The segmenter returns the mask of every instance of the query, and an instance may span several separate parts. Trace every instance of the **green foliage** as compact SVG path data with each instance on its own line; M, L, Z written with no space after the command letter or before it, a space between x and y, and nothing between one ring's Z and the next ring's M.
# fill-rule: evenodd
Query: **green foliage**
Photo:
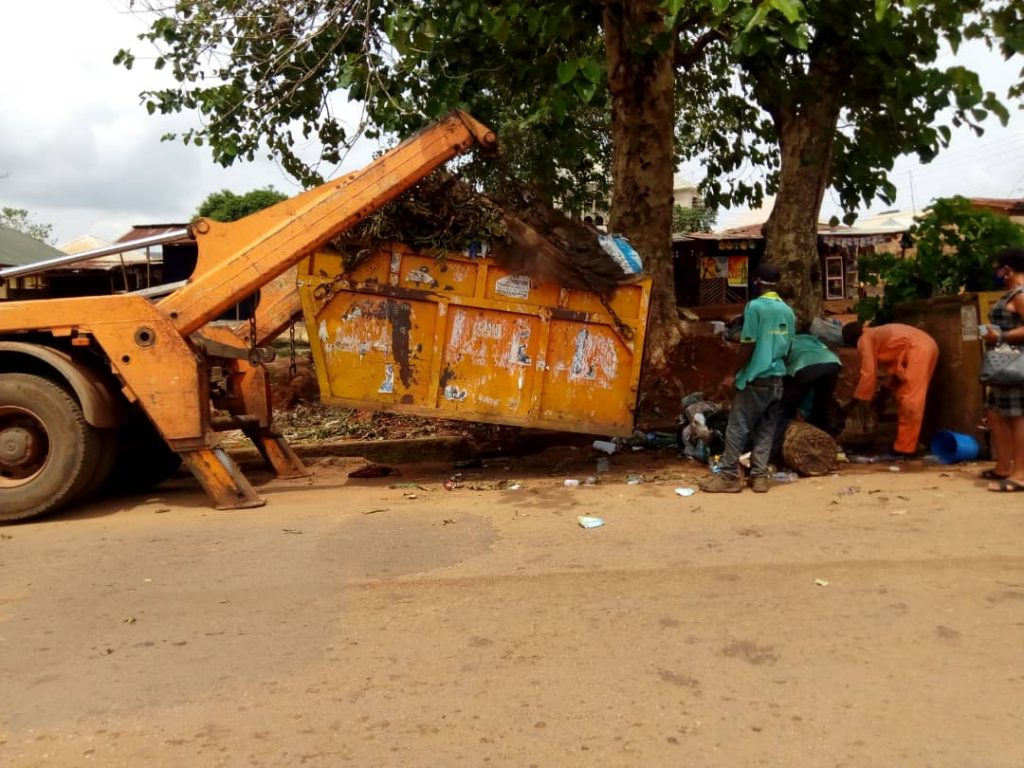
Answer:
M321 165L338 163L358 134L374 137L406 136L454 108L462 108L497 130L505 148L506 171L532 181L547 196L573 208L607 195L609 146L609 98L600 32L601 8L590 2L537 2L456 0L426 4L409 0L302 0L283 0L269 10L265 0L182 0L173 6L142 3L154 16L149 30L139 37L159 50L159 64L172 73L178 85L142 94L151 113L197 112L204 124L179 136L184 142L210 146L215 160L224 166L266 150L289 173L306 184L321 182ZM346 125L339 115L344 100L363 103L362 121ZM466 168L465 176L492 184L494 170ZM130 50L121 50L114 61L130 69L137 61Z
M672 227L673 233L700 232L710 232L718 218L715 210L707 207L689 208L674 204L673 209Z
M201 203L196 213L197 217L204 217L223 222L235 221L286 199L288 197L271 187L256 189L240 195L226 189L212 193Z
M892 254L882 254L862 258L860 264L861 279L871 285L884 284L883 296L859 301L856 311L861 319L891 319L892 308L901 302L921 298L956 294L962 291L992 290L994 256L1005 247L1024 247L1024 227L1003 216L973 206L965 197L954 197L937 200L925 216L919 218L909 233L915 244L916 254L905 258Z
M141 39L156 46L155 68L169 70L180 86L145 92L146 107L152 113L198 112L204 126L183 133L182 140L210 147L216 161L226 165L267 150L291 174L307 183L320 181L319 165L337 162L363 128L373 135L406 135L454 107L465 108L498 130L512 157L509 170L533 181L549 196L575 207L588 190L601 197L609 181L598 169L607 166L610 95L603 44L601 4L582 0L447 0L425 3L408 0L280 0L181 0L173 6L142 3L155 17ZM830 156L802 160L831 164L829 179L848 213L877 196L891 202L895 189L886 176L895 156L913 152L927 162L950 141L950 126L967 124L976 130L990 113L1005 121L1006 111L993 94L984 92L974 72L938 64L944 42L955 48L964 40L979 39L1000 47L1006 57L1022 51L1022 0L935 0L928 2L809 0L662 0L661 9L674 34L678 64L678 154L706 160L708 181L703 191L711 207L760 203L764 195L777 192L781 159L778 143L781 118L802 113L825 92L841 92L841 127L833 123L835 147ZM345 126L338 116L339 97L366 103L365 122ZM650 55L667 54L665 35L651 35ZM114 62L131 69L137 57L128 49L118 52ZM297 146L319 146L319 156L310 162L295 150ZM948 126L934 123L948 109Z
M263 149L280 160L285 170L305 183L319 183L321 163L337 163L356 136L405 136L454 108L463 108L499 132L508 162L503 171L531 181L546 196L571 209L608 196L609 182L611 94L604 43L602 5L585 0L495 0L447 0L425 3L408 0L285 0L270 6L263 0L181 0L172 6L144 1L136 4L154 15L149 30L139 37L157 48L155 66L169 70L179 85L142 94L150 113L198 112L204 127L165 137L210 147L216 161L225 165L253 157ZM681 36L696 35L720 17L732 19L749 38L765 26L799 43L802 37L789 33L803 11L801 0L668 0L662 6L668 22ZM631 44L641 55L670 56L674 43L668 31L629 30ZM345 126L337 115L342 98L365 104L364 121ZM495 171L470 167L466 175L493 186ZM138 60L127 48L117 54L114 62L131 69ZM319 156L308 162L295 148L319 147Z
M0 225L19 232L46 243L53 244L51 237L53 225L35 222L30 218L29 210L24 209L18 209L4 206L0 211Z
M274 0L177 0L173 5L139 0L155 17L142 39L158 48L155 66L171 72L177 86L144 93L146 108L155 113L197 112L203 126L184 133L184 141L210 146L215 160L226 165L264 151L276 157L287 172L307 183L319 181L321 163L337 164L355 136L404 137L453 108L463 108L496 130L503 143L503 164L462 165L462 175L493 193L507 176L529 180L543 195L574 211L608 195L610 168L616 173L615 218L668 222L668 200L651 201L629 193L661 158L611 158L611 111L651 84L642 77L657 68L614 61L613 52L624 49L635 64L672 56L676 66L676 159L701 158L708 174L701 191L710 208L760 204L765 195L782 191L776 204L807 210L807 242L812 241L817 211L810 210L831 183L847 215L876 197L891 202L895 191L887 175L896 157L911 152L927 162L949 143L952 127L967 125L979 132L988 116L1006 120L1006 109L968 69L942 65L940 55L968 40L981 40L1009 55L1021 51L1021 0L874 0L636 0L628 4L570 0ZM362 104L361 121L345 125L338 114L344 99ZM802 178L802 190L779 189L784 170ZM814 275L816 256L810 249L794 256ZM130 69L137 59L126 49L114 61ZM296 147L319 149L311 162ZM614 18L631 20L605 30L604 23ZM616 130L629 119L616 111ZM626 40L619 50L610 41Z
M795 158L802 166L822 166L826 182L834 187L850 222L854 210L879 198L890 204L896 192L887 175L896 157L912 153L928 163L949 143L952 127L966 125L981 134L981 125L991 114L1005 123L1009 113L993 93L984 91L976 74L958 66L942 66L940 59L947 44L955 50L964 40L982 40L993 46L1001 43L1007 55L1019 49L1021 1L947 0L901 3L885 0L867 3L844 0L807 0L787 13L773 15L771 22L752 29L742 24L743 13L717 20L721 38L701 59L702 72L680 72L679 150L682 156L706 158L708 181L702 191L710 205L760 204L765 195L778 193L783 158L779 143L787 126L798 123L811 132L831 134L831 151ZM833 92L841 95L826 127L812 124L815 106ZM732 1L728 7L749 13L753 5Z

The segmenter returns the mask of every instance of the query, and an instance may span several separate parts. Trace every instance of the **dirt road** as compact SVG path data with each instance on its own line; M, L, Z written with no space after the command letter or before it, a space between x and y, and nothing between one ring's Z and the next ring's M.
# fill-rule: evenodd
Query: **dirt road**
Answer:
M0 529L0 766L34 766L977 766L1024 766L1024 504L1019 496L988 494L963 470L848 472L778 487L766 495L676 497L674 487L694 484L699 473L680 461L628 456L649 482L627 486L621 460L597 487L564 488L562 477L583 477L591 460L549 477L557 458L541 456L532 463L467 472L456 491L440 487L451 467L404 467L401 478L346 480L348 465L320 466L315 483L268 481L259 489L270 501L264 509L215 513L189 482L179 482L151 497L99 503L54 519ZM600 514L606 526L586 531L575 520L579 514ZM520 481L519 490L497 490L495 480ZM416 481L425 489L388 487Z

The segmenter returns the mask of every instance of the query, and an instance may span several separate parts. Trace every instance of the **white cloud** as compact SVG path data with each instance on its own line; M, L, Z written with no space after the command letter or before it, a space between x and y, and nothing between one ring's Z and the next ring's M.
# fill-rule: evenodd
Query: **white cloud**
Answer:
M150 116L140 103L139 92L165 84L169 75L154 71L143 55L149 48L135 37L147 27L146 20L128 12L120 0L36 0L32 2L6 2L4 9L5 40L0 49L0 71L4 71L4 99L0 122L0 205L28 209L36 221L53 224L55 238L62 242L87 233L109 240L119 236L134 224L187 221L208 193L224 188L239 192L270 185L289 195L301 190L273 162L263 159L225 169L213 163L208 149L159 140L163 134L196 125L196 115ZM132 72L112 64L113 57L121 47L130 48L141 56ZM366 164L377 146L359 146L344 163L345 171Z
M4 43L0 48L0 69L4 74L4 99L0 116L0 176L0 205L29 209L36 221L55 224L55 237L62 242L86 233L112 240L134 224L187 220L208 193L224 188L240 191L271 185L290 195L299 189L269 160L223 169L213 164L208 150L159 140L164 133L196 124L194 114L167 118L149 116L139 102L139 92L159 86L168 75L155 72L142 57L147 47L135 37L147 28L146 20L126 11L124 0L8 0L4 6ZM1024 196L1024 122L1016 109L1009 127L991 126L982 139L961 130L950 148L928 167L907 159L898 162L892 176L899 189L896 208L924 207L931 198L951 194L997 197ZM976 47L959 54L962 61L981 72L986 86L1003 93L1020 68ZM111 64L116 51L123 47L130 47L141 56L132 72ZM376 146L361 146L346 160L345 171L366 164ZM822 214L829 216L837 208L828 197ZM731 213L723 212L718 226L726 226Z
M897 189L897 197L891 206L877 200L860 212L865 215L891 209L921 212L933 199L956 195L997 198L1024 197L1024 116L1020 104L1006 100L1007 89L1018 79L1021 66L1020 56L1008 63L979 42L964 45L957 54L947 53L938 60L941 66L960 64L978 73L984 88L992 91L1006 103L1010 112L1010 122L1004 127L992 116L984 123L984 135L978 136L966 127L954 129L951 144L929 164L922 164L913 156L904 156L896 160L889 177ZM746 207L720 212L716 228L727 228L750 218ZM820 218L827 221L831 215L842 216L837 195L829 191L824 199ZM762 221L771 213L768 208L763 212Z

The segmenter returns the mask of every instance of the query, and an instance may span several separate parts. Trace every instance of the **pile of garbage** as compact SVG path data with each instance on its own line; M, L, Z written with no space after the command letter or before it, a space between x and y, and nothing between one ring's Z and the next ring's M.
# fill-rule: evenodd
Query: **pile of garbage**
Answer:
M719 456L723 452L725 441L725 433L728 423L729 413L728 406L706 398L703 392L693 392L683 398L680 414L678 418L678 444L682 455L703 463L711 464L713 457Z
M443 171L436 171L393 201L360 222L331 243L343 254L346 273L352 271L383 242L399 242L418 249L433 251L441 261L451 252L487 255L513 274L530 276L539 282L554 282L564 287L607 294L620 284L629 281L642 271L641 259L623 237L602 233L558 210L530 188L509 180L498 194L487 197L466 182Z
M596 440L593 445L596 451L611 454L623 449L637 451L648 449L676 449L680 455L713 467L714 463L724 450L725 436L729 418L729 401L721 402L707 398L702 390L683 397L675 433L635 430L631 438L612 438L606 441ZM607 459L599 459L599 472L602 464L606 465Z
M346 268L355 267L348 261L357 259L362 245L386 242L400 242L414 248L434 249L440 252L465 252L479 242L501 242L510 237L501 211L469 186L447 173L436 171L400 196L343 233L334 243L346 256Z

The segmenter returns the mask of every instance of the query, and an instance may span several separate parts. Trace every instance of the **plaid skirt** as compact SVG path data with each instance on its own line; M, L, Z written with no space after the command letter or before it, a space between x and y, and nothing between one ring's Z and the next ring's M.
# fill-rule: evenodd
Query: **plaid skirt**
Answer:
M1024 416L1024 386L989 386L987 390L985 402L986 409L993 410L1002 416L1011 418Z

